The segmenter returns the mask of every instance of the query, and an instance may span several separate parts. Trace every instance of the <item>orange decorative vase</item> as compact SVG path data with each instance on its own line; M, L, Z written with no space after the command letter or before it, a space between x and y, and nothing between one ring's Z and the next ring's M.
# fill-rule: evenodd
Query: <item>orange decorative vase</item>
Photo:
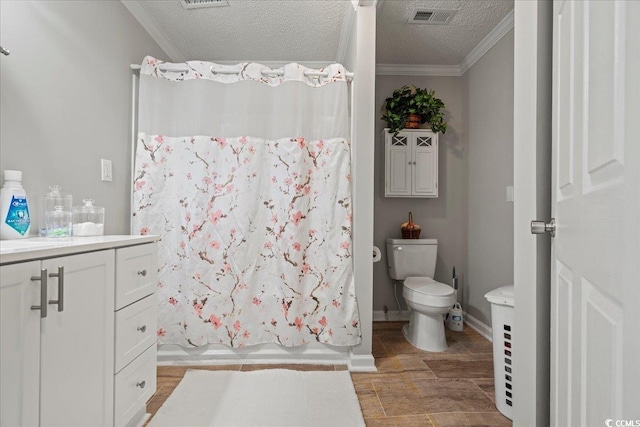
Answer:
M405 128L411 129L415 129L419 128L422 122L420 115L415 114L411 114L408 118L406 123L405 124Z

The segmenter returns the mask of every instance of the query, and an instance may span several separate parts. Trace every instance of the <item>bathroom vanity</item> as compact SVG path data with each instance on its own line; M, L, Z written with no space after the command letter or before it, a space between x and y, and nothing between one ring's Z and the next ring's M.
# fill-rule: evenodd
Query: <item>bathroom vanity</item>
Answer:
M146 402L156 390L156 306L154 294L157 280L157 236L98 236L70 238L59 240L40 238L0 242L0 403L1 425L47 426L52 425L77 426L95 425L110 426L133 426L141 423L146 414Z

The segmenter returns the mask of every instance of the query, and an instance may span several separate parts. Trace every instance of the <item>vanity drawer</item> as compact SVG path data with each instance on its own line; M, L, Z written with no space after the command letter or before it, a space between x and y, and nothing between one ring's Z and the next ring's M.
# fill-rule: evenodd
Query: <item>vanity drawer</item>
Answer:
M156 391L156 345L150 347L141 355L115 376L115 393L114 424L116 427L125 425L133 419L142 409L146 407L146 403Z
M115 372L117 373L156 341L157 305L155 294L153 294L120 310L115 313Z
M145 297L155 292L157 281L157 243L152 243L143 245L121 248L116 251L116 278L115 301L115 309L117 310Z

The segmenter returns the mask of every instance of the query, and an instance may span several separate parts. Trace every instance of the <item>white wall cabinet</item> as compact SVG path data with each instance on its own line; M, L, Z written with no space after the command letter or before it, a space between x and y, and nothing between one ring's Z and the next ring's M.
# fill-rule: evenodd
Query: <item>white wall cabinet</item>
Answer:
M385 197L407 197L430 198L438 197L438 134L426 129L405 129L394 136L385 128Z
M146 402L156 390L156 308L153 295L157 278L156 243L148 243L135 246L115 248L0 265L0 426L127 426L139 424L146 411ZM122 281L121 290L132 291L128 300L118 292L117 278ZM122 307L114 304L118 297L122 302Z

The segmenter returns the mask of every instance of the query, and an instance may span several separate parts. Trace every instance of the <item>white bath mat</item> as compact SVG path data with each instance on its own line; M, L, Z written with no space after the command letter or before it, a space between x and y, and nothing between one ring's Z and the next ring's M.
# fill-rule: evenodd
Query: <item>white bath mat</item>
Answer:
M255 371L223 371L189 370L176 388L149 423L149 427L181 426L198 427L202 426L221 427L261 427L354 426L365 426L358 400L348 371L299 371L275 369Z

